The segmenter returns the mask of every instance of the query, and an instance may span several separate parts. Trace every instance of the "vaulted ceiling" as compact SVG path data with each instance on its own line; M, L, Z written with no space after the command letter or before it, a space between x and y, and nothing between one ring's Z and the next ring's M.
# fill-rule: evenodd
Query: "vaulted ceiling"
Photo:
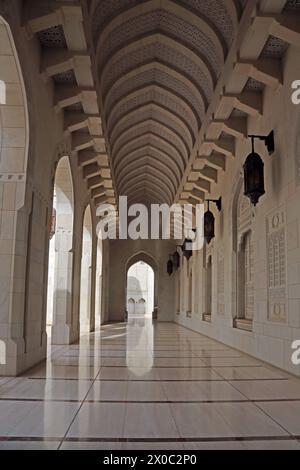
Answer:
M102 117L108 151L111 160L116 190L119 195L127 195L130 202L154 203L173 202L184 173L228 52L235 38L244 1L225 0L96 0L91 2L92 36L96 61L96 67L102 111Z

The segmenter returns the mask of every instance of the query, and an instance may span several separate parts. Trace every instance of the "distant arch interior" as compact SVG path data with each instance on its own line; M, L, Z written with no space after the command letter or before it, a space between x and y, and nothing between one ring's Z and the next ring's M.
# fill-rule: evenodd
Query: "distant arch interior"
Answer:
M154 290L155 276L154 271L150 265L143 261L138 261L129 268L127 272L127 286L126 309L129 317L135 315L152 316L154 309Z

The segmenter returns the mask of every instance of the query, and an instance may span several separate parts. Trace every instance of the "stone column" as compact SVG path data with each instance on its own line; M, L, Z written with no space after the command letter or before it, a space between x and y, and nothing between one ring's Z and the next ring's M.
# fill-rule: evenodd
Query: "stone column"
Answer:
M72 248L73 236L72 231L63 229L58 229L55 235L55 263L54 286L53 316L52 337L52 344L69 344L73 341L72 334L72 294L73 280L72 276L73 270L73 253Z

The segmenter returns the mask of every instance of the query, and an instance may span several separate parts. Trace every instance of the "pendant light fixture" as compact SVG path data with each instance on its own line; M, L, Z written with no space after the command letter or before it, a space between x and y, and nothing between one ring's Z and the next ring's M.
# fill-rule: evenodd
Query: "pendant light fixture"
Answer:
M252 152L248 156L243 167L244 171L244 193L246 197L248 197L253 205L256 206L261 196L265 195L264 172L264 163L260 155L255 152L254 145L255 139L259 139L264 141L270 156L274 153L275 148L274 143L274 135L273 131L267 136L257 136L253 135L249 136L252 141Z
M175 271L179 269L180 265L180 256L178 252L177 253L177 249L173 254L172 256L173 266L173 267Z
M208 206L208 210L205 212L204 217L204 238L207 244L210 244L211 240L215 237L215 218L213 214L210 210L210 202L211 202L215 203L219 211L220 212L222 208L222 201L221 197L217 200L207 200Z
M167 272L169 275L170 277L172 274L174 269L173 268L173 262L171 258L171 256L169 260L167 263Z
M192 242L193 241L187 238L184 241L182 246L181 247L183 254L184 257L188 260L192 257L193 253L193 252L190 248L189 250L189 246L191 246Z

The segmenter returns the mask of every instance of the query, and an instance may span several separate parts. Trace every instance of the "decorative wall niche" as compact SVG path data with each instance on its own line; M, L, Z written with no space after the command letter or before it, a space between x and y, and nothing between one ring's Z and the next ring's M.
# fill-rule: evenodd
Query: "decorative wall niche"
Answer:
M287 321L286 288L286 220L285 207L281 206L280 208L268 215L266 220L267 234L267 264L268 286L268 318L270 321L283 322Z

